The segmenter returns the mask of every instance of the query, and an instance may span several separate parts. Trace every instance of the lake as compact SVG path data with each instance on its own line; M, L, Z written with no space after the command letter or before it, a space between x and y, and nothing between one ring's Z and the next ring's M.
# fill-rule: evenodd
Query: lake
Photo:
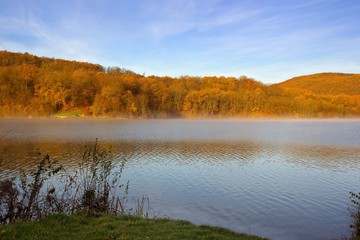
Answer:
M37 151L48 154L69 168L76 168L77 162L81 158L85 144L93 144L98 137L100 145L112 147L115 158L127 158L125 170L122 177L124 181L130 180L130 195L138 198L145 196L149 198L151 210L154 216L188 220L196 224L216 225L238 231L276 239L324 239L339 238L343 235L349 235L350 218L347 210L350 205L349 191L360 192L360 120L109 120L65 119L0 119L0 153L3 159L0 175L0 179L15 175L19 169L27 168L33 164Z

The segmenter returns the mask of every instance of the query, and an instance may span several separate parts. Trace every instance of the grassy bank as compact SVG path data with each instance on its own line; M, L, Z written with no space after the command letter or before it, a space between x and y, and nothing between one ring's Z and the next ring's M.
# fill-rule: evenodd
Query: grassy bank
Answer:
M179 221L164 219L147 219L132 217L117 217L113 215L103 215L96 217L89 217L86 215L77 214L71 215L55 214L57 215L51 215L42 220L30 222L17 221L9 225L0 225L0 239L80 239L85 239L89 240L94 239L161 239L227 239L256 240L261 238L233 232L219 227L197 226L185 221Z

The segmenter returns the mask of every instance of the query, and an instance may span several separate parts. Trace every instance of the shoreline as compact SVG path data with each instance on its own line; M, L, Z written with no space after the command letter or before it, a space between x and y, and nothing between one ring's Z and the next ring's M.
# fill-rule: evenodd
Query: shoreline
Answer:
M137 117L111 117L103 116L99 117L87 116L70 116L54 115L49 116L12 116L0 117L0 120L11 119L16 119L23 120L27 119L40 120L85 120L93 121L100 120L108 120L131 121L172 121L170 120L177 121L296 121L356 121L360 121L360 116L352 117L317 117L313 118L305 117L303 118L299 117L279 116L271 117L273 116L255 117L200 117L202 116L196 117L151 117L147 118Z
M360 121L360 116L356 117L318 117L314 118L304 117L305 118L297 117L287 117L277 116L273 117L269 116L259 117L205 117L198 116L200 117L151 117L147 118L137 117L139 118L133 117L96 117L78 116L74 117L60 116L52 116L48 118L63 119L90 119L98 120L96 119L113 120L125 120L129 121L134 120L134 121L145 120L143 121L150 120L192 120L207 121L212 120L216 121L220 120L239 121L272 121L277 120L282 121L286 120L286 121L290 120L297 121L297 120L302 121L311 121L318 120L323 121L323 120L327 121L338 120L356 120Z

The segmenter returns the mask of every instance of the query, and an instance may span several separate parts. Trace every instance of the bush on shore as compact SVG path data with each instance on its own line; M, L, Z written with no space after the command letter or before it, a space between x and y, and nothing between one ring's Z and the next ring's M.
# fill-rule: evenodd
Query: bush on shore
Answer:
M352 233L353 239L360 239L360 192L358 193L350 192L350 198L353 205L352 206L349 211L350 212L350 216L352 220L352 224L350 226L351 230L352 228Z
M41 219L47 215L53 213L63 213L68 214L82 212L92 215L101 213L122 214L131 214L133 210L137 216L142 216L142 206L135 210L126 207L128 190L128 183L125 184L121 183L121 175L125 165L126 160L114 161L110 150L105 149L99 146L97 140L94 145L86 147L82 158L76 171L69 173L47 155L40 154L36 168L30 171L21 171L18 177L4 180L0 182L0 223L6 224L11 223L18 219L26 221ZM57 181L53 181L55 177Z

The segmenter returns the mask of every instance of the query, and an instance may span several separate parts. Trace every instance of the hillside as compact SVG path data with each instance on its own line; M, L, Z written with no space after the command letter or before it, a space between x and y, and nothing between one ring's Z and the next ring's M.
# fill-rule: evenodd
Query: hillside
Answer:
M359 74L318 74L294 78L279 84L267 85L246 76L237 77L211 76L198 77L184 76L178 78L140 75L120 67L106 68L100 65L89 63L50 58L39 57L26 53L13 53L5 51L0 51L0 117L19 116L56 116L63 117L76 116L99 117L146 118L182 117L187 118L200 117L225 118L232 117L351 117L360 116L360 93Z
M360 95L360 74L354 74L332 73L319 73L315 74L295 77L283 82L278 84L278 86L288 88L306 89L318 94L326 94L337 95L341 94L350 95Z

